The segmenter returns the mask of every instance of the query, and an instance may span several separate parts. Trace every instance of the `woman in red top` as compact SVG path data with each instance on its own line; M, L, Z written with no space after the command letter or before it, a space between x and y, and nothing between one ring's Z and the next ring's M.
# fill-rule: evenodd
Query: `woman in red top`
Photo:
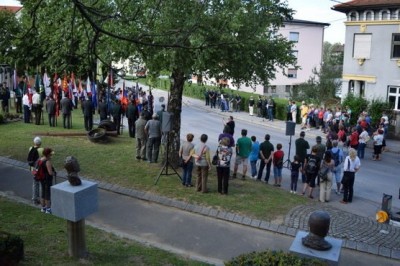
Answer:
M282 144L278 143L276 147L277 150L273 153L273 164L274 178L275 184L273 185L279 187L281 186L282 176L282 172L283 164L284 152L280 149L282 149Z
M349 145L350 147L355 149L356 150L358 149L359 141L359 134L356 127L353 127L352 130L352 132L350 136L349 137Z

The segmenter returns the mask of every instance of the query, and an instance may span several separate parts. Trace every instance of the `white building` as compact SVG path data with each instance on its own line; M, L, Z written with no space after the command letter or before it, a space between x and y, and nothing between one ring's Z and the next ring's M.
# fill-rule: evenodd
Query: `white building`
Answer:
M393 104L394 110L400 111L400 0L357 0L335 5L332 9L347 14L344 57L342 83L342 98L346 97L350 93L362 97L368 100L377 99L388 101Z

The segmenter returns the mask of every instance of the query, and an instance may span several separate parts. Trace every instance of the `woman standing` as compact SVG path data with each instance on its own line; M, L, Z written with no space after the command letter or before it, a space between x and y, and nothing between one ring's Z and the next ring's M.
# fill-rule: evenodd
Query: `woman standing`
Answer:
M343 185L344 194L343 195L343 200L340 202L344 204L350 203L352 202L353 194L353 189L355 177L355 173L359 170L361 165L360 160L357 156L357 152L355 149L351 148L349 150L349 155L345 158L344 163L344 172L343 177L341 182Z
M321 166L319 172L325 175L326 172L326 179L322 178L321 177L320 186L320 193L319 198L321 202L329 202L332 186L332 180L333 174L332 174L335 168L335 163L333 159L332 158L332 152L327 150L324 154L324 158L322 161Z
M251 136L252 143L252 147L251 152L249 156L250 163L251 167L251 174L252 178L257 178L257 162L259 158L259 149L260 145L255 136Z
M180 158L182 158L182 171L183 169L182 178L182 185L188 187L193 187L192 182L191 184L193 165L193 160L192 156L194 148L194 146L192 143L194 136L193 134L189 133L186 137L187 140L184 142L180 148L179 153Z
M195 159L195 164L197 168L197 172L196 189L197 191L201 191L203 193L207 193L208 191L207 187L208 173L211 168L211 164L210 157L209 148L206 144L208 137L206 134L202 134L200 138L201 143L195 146L194 150L194 154L192 155Z
M378 129L378 131L374 133L374 138L373 136L374 144L374 153L373 160L377 160L379 161L381 160L380 155L382 152L382 148L384 140L384 134L383 136L384 130L382 129Z
M364 159L365 152L365 148L367 144L367 143L370 138L366 129L367 128L362 128L362 131L360 135L359 136L359 145L357 151L357 155L360 159Z
M221 195L225 195L228 194L228 186L230 170L230 163L232 155L232 148L229 146L230 142L229 138L225 137L223 138L222 138L217 149L217 154L218 158L216 170L217 170L217 179L218 191Z
M273 156L273 166L274 178L275 184L273 185L279 187L281 186L282 178L282 173L283 163L284 153L282 150L282 144L278 143L276 147L277 151L274 152L272 158Z
M44 167L45 177L44 179L40 181L41 183L41 212L51 214L51 201L50 188L53 184L53 176L56 174L54 169L52 163L51 159L54 153L52 149L46 147L43 151L43 156L40 160L42 161L42 167Z

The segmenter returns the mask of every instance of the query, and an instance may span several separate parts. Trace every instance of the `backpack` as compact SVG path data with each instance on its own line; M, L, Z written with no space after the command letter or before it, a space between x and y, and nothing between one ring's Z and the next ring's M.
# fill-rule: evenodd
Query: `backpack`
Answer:
M46 170L45 172L46 164L46 160L38 160L36 164L34 169L32 171L33 176L34 174L34 179L37 181L41 181L45 179L46 175Z
M306 169L305 169L307 174L316 174L317 172L318 167L317 164L317 159L314 157L312 157L310 156L307 162Z
M332 159L333 159L335 163L335 167L339 165L341 163L339 159L339 154L340 150L338 149L336 153L332 152L331 151L332 155Z
M31 147L31 149L29 151L27 159L29 166L30 166L34 167L36 162L39 158L38 148L36 147Z

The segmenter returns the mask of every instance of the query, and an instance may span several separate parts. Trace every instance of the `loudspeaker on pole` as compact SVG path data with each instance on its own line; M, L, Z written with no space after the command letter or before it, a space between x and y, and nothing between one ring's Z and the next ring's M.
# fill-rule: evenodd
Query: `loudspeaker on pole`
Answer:
M286 136L291 136L295 135L295 129L296 123L291 121L287 121L286 124Z
M172 128L173 116L173 114L168 112L162 112L162 121L161 128L162 132L170 132Z

